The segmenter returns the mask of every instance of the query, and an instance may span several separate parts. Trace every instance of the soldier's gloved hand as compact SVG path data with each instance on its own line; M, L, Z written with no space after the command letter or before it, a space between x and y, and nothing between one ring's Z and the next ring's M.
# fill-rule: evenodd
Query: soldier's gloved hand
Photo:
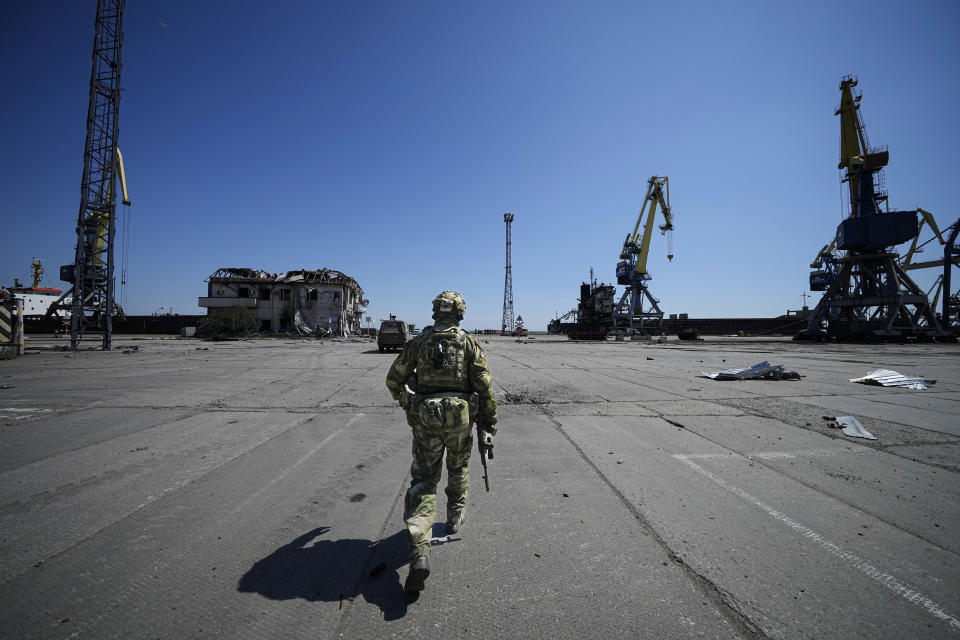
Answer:
M495 423L478 423L478 430L486 433L494 437L497 433L497 429Z

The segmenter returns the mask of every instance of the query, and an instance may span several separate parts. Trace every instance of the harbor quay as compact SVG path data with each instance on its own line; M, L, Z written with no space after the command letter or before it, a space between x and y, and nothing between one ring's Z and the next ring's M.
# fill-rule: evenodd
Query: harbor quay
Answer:
M563 335L477 336L492 372L500 419L485 491L478 452L472 455L466 524L448 536L441 517L434 526L427 589L415 596L402 591L407 561L402 499L410 483L411 430L383 382L396 354L379 353L375 339L265 338L216 342L170 336L116 336L110 352L91 336L70 352L67 337L28 335L25 355L0 365L0 638L638 638L949 638L960 632L960 346L953 344L828 344L793 342L786 338L708 337L702 340L569 341ZM928 380L925 390L851 382L881 368ZM798 376L736 380L708 375L765 363ZM842 426L848 418L862 427L856 436ZM444 507L443 479L436 499L441 515Z

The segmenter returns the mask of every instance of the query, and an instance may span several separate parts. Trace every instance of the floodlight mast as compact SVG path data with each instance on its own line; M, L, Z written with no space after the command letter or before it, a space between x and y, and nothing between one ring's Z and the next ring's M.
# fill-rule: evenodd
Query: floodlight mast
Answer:
M514 219L514 213L504 213L504 219L506 226L506 261L503 312L501 335L509 335L513 333L515 329L512 283L511 248L511 224Z

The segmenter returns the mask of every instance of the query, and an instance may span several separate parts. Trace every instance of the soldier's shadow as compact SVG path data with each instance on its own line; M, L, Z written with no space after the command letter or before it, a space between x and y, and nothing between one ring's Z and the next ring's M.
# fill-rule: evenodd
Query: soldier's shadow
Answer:
M411 599L404 593L398 570L407 564L407 535L405 529L377 543L363 539L321 539L331 528L319 527L295 539L256 563L239 581L237 591L257 593L270 599L281 600L300 598L310 601L339 601L345 606L348 600L360 596L380 608L386 620L393 620L405 616Z

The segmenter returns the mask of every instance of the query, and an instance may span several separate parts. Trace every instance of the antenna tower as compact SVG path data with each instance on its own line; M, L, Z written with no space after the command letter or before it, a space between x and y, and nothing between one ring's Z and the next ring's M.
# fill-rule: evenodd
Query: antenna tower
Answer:
M103 350L111 350L112 320L115 311L114 288L114 254L113 249L115 230L117 166L122 161L118 157L118 115L119 111L122 31L124 0L98 0L95 29L80 204L77 223L77 242L72 277L73 288L71 330L71 349L76 350L85 329L103 330Z
M512 284L511 249L511 224L514 219L514 214L510 213L504 213L504 219L506 226L506 264L502 326L501 335L507 335L512 334L515 329Z

